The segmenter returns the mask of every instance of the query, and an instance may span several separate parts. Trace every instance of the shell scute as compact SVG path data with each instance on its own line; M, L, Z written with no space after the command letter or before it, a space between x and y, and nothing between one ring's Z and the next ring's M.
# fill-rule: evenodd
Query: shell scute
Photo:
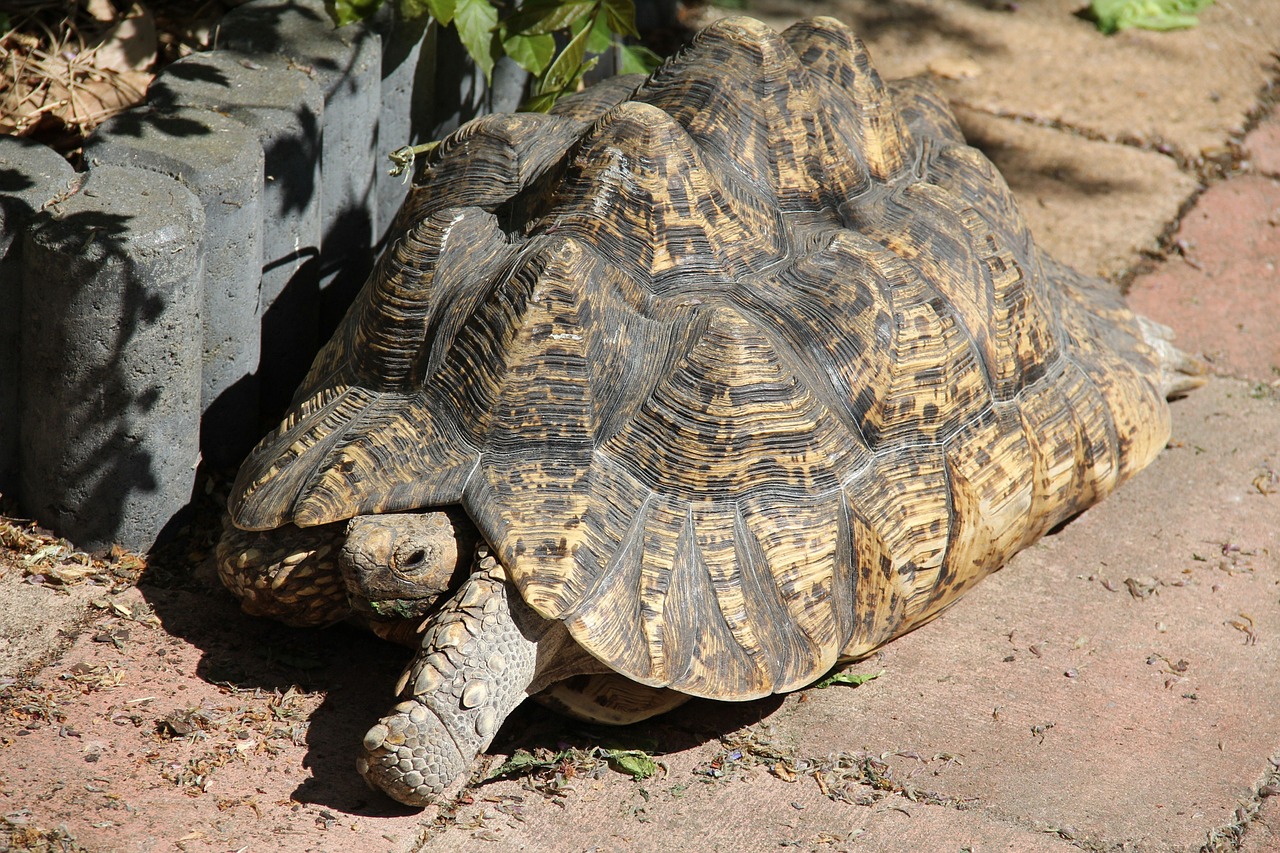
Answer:
M604 114L569 156L567 172L542 228L581 236L659 296L683 295L691 284L698 291L712 290L738 277L754 275L783 256L786 231L764 197L745 191L739 182L725 179L722 171L708 167L698 146L672 116L645 102L626 102Z
M525 113L486 115L464 125L442 142L426 159L415 183L396 218L392 234L412 226L414 222L443 210L460 207L478 207L492 213L508 203L559 162L565 147L580 135L584 122L567 117Z
M874 181L889 182L901 176L913 164L914 147L910 134L897 109L892 96L872 64L870 55L862 41L835 18L820 17L798 22L784 32L783 37L808 70L817 97L823 105L823 116L837 131L837 136L865 167Z
M780 36L756 20L738 17L729 19L696 35L691 45L660 67L634 94L637 101L651 104L669 114L689 135L720 171L739 177L768 198L771 207L785 212L822 210L829 204L830 194L825 187L823 163L810 141L814 139L817 104L810 76ZM716 74L690 74L691 69L717 68ZM744 85L750 93L744 98Z

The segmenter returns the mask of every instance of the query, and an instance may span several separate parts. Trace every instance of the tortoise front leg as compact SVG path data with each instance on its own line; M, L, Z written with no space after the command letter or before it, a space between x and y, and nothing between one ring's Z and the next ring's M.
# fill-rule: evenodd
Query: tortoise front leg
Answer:
M358 766L367 783L408 805L426 805L464 777L476 755L487 748L504 720L526 696L555 681L578 674L605 671L605 667L578 647L561 623L543 619L527 606L484 546L478 548L475 572L432 620L424 634L420 652L406 674L400 695L406 697L366 733Z

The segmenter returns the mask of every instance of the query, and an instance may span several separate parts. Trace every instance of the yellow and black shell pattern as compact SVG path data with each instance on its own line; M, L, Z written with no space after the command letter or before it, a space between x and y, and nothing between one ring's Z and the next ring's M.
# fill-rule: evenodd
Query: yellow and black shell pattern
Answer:
M300 389L288 417L246 461L231 501L232 519L244 529L321 524L362 514L461 504L494 549L526 601L547 619L561 620L588 652L635 681L706 697L744 699L792 689L928 620L1042 533L1100 499L1155 457L1170 433L1156 355L1119 299L1038 251L1006 184L984 156L966 144L943 100L923 81L882 82L859 39L835 19L804 20L780 34L740 16L718 22L649 77L619 78L562 102L552 114L492 115L463 126L431 155L400 215L398 237Z

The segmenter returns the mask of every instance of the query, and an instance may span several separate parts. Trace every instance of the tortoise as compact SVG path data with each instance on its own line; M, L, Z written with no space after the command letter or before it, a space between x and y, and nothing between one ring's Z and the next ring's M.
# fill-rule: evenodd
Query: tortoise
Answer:
M397 690L401 701L365 735L359 767L369 782L406 804L427 804L455 784L523 698L560 683L544 700L590 719L627 723L692 696L741 701L796 689L935 617L1020 549L1106 495L1154 459L1171 432L1167 401L1200 383L1201 366L1172 346L1170 330L1132 314L1106 284L1060 265L1035 245L1009 189L990 161L967 144L943 98L926 80L882 81L859 38L834 18L803 20L780 34L746 17L717 21L648 77L618 77L563 100L548 114L493 114L464 125L427 157L394 227L397 234L334 337L318 355L283 422L252 451L233 486L219 572L248 610L313 625L354 615L419 647Z

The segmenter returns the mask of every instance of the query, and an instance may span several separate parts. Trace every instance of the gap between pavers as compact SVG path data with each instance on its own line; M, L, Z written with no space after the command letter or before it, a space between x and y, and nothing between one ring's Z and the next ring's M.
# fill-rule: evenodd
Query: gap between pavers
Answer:
M1253 131L1246 136L1241 146L1247 164L1261 174L1280 178L1280 104L1274 106Z
M1245 830L1240 848L1240 853L1274 853L1280 849L1280 795L1273 795L1263 800L1259 812Z

